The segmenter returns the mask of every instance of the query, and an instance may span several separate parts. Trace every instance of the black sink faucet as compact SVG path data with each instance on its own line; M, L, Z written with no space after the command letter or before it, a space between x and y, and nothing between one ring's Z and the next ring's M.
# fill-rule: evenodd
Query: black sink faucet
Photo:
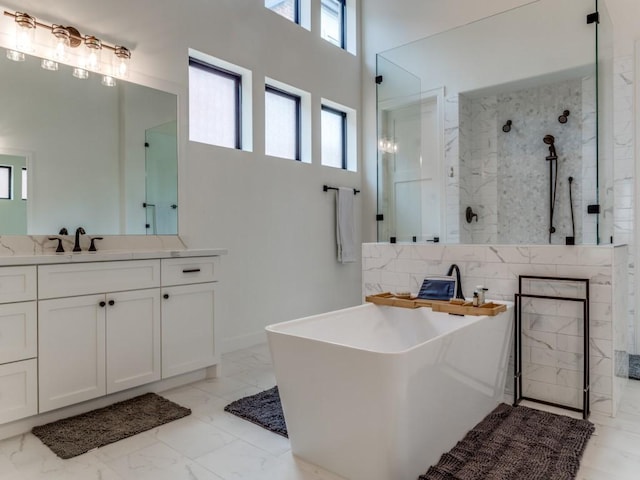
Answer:
M85 234L87 234L86 233L83 227L79 227L76 229L75 236L75 242L73 250L73 252L81 252L80 239L80 235Z

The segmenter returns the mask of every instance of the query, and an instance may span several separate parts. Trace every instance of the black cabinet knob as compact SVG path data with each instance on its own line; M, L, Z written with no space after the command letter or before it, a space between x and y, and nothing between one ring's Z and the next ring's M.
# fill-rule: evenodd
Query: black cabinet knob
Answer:
M164 299L168 299L169 298L169 294L167 293L166 292L163 296Z
M101 301L99 304L99 306L104 308L106 306L106 302L105 301Z
M111 307L112 306L115 304L115 301L113 300L109 300L108 303Z

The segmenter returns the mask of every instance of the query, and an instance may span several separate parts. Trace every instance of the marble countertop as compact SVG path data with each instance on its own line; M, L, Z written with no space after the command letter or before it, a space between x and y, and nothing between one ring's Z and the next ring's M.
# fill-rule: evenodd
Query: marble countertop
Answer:
M225 249L217 248L215 249L177 249L155 250L105 250L94 252L89 252L85 251L76 253L64 252L66 253L21 254L9 256L0 256L0 266L30 265L47 264L74 263L127 260L159 259L168 258L178 258L212 256L226 255L229 252Z

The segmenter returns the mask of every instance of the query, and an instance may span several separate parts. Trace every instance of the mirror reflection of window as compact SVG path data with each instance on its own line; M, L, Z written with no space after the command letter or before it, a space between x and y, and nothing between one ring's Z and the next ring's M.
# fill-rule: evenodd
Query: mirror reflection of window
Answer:
M21 199L23 200L27 200L27 170L26 168L22 168L21 179L22 190L21 191Z
M11 199L11 166L0 166L0 199Z

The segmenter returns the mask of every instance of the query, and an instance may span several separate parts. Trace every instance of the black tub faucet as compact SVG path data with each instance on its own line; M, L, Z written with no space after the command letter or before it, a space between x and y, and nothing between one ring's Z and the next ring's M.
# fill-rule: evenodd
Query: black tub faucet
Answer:
M74 245L73 252L81 252L80 239L80 235L85 234L87 234L86 233L83 227L79 227L76 229L75 236L75 241Z

